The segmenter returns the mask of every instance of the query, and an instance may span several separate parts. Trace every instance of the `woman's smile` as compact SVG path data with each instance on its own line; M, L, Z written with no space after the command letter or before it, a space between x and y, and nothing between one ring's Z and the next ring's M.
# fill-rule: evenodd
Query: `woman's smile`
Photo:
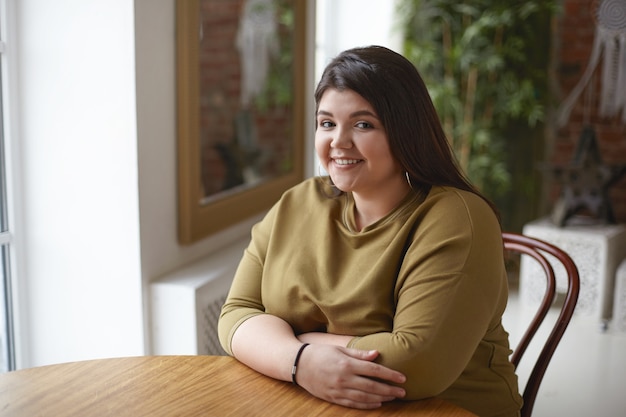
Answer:
M331 160L337 165L346 166L354 165L359 163L363 161L362 160L352 159L335 159Z

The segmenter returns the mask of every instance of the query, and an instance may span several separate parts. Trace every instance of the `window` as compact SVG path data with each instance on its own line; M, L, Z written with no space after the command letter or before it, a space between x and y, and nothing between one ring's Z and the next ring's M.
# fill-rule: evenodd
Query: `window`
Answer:
M11 259L13 258L14 242L12 231L10 225L9 200L10 194L8 190L9 186L7 179L10 175L10 158L8 158L9 141L6 116L8 91L7 82L7 45L6 41L7 27L7 0L0 0L0 373L14 370L16 366L15 341L15 333L13 324L12 275L12 266Z

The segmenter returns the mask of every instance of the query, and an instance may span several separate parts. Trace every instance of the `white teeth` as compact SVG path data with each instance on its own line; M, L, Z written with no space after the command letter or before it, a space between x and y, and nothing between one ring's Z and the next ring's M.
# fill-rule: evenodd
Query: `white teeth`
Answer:
M351 159L336 159L335 162L340 165L346 165L355 164L359 162L359 160Z

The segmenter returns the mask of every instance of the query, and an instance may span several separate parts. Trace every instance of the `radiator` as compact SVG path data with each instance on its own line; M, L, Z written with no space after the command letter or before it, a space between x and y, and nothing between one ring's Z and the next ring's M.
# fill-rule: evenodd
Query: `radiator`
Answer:
M231 284L235 271L247 242L233 245L187 267L161 278L150 285L152 353L156 355L226 355L217 338L217 323L221 309Z

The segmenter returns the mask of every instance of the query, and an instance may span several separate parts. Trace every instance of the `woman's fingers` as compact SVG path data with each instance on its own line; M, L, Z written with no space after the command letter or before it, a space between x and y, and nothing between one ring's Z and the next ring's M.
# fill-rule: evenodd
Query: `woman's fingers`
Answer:
M355 370L359 375L391 382L398 384L402 384L406 381L406 377L402 373L383 366L372 361L380 354L375 350L366 351L355 349L345 348L346 353L353 358L362 360L357 364L358 368Z
M402 398L405 394L403 389L380 382L374 381L366 377L356 375L349 381L342 381L340 380L328 381L327 389L328 400L332 402L356 408L365 408L367 409L380 407L383 402L391 401L397 398Z
M379 354L375 351L361 351L334 346L324 345L312 345L302 353L298 370L298 383L315 396L337 404L355 408L369 409L378 407L384 402L404 397L405 393L403 388L393 385L403 383L406 378L401 373L372 362Z

